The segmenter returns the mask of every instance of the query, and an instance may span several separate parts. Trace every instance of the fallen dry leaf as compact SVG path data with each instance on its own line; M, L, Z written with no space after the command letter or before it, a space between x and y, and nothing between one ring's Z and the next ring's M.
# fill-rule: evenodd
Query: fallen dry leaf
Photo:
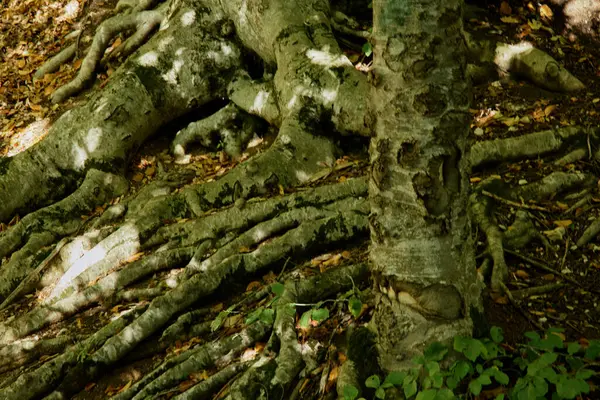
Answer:
M500 5L499 10L501 15L508 15L512 14L512 9L508 3L509 2L503 1Z
M552 222L559 227L567 227L571 225L573 223L572 220L556 220Z
M126 385L119 389L118 393L124 392L128 390L131 386L133 381L131 380L129 380Z
M545 5L541 5L539 9L540 16L544 19L551 20L553 17L553 12L550 8L549 6L544 4Z
M544 115L547 117L551 115L557 108L557 106L555 105L548 105L544 110Z
M261 282L257 281L253 281L249 283L246 288L246 292L250 292L260 288L263 286Z
M517 270L515 273L516 276L523 279L529 279L530 276L529 275L526 271L522 270Z

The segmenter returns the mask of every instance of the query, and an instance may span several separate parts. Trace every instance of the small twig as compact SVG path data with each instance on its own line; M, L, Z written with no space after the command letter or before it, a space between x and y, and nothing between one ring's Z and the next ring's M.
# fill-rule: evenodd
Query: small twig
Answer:
M590 201L591 201L592 197L593 197L592 194L587 194L570 207L569 209L564 212L568 214L571 213L577 209L581 207Z
M79 57L80 40L84 30L85 30L85 25L89 18L89 14L91 13L86 12L88 4L89 3L85 0L83 2L83 8L82 12L84 13L84 17L80 24L81 28L75 40L75 49L74 60L77 60Z
M564 254L562 258L561 263L560 270L563 270L568 252L569 249L570 239L568 236L567 239L565 243L565 249Z
M575 280L541 262L531 258L509 249L505 249L506 252L517 257L530 264L534 266L547 272L555 274L561 276L565 280L587 291L595 293L600 295L600 291L594 289L586 288Z
M491 198L495 200L511 206L517 207L530 210L534 210L538 211L549 212L549 210L545 208L539 206L533 205L528 205L520 203L515 202L501 197L485 190L484 191L483 189L482 194Z
M30 272L24 280L20 283L18 287L13 290L0 305L0 310L2 310L13 303L14 301L34 288L34 287L39 281L45 269L66 244L71 241L71 237L65 237L56 244L54 248L50 253L34 270Z
M539 286L530 287L526 289L514 290L512 293L513 297L519 299L519 300L530 296L545 294L562 288L566 285L562 283L556 283L554 284L550 284Z
M284 273L287 265L291 258L289 257L287 257L283 267L281 271L278 276L278 279L280 279Z
M570 326L573 330L577 331L578 333L583 335L583 333L580 329L576 327L574 323L570 321L567 321L566 324Z
M522 315L525 318L534 326L539 330L542 331L544 330L543 326L538 322L532 319L530 315L523 310L519 303L513 296L509 289L508 289L504 283L500 283L500 285L502 289L511 303Z

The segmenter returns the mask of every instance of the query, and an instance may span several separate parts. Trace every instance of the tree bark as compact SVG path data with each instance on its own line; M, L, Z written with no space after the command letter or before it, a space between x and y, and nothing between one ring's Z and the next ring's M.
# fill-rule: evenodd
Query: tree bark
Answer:
M370 147L371 169L369 189L372 215L370 219L371 235L370 259L375 288L381 292L379 304L372 324L378 335L378 347L381 364L387 371L404 367L411 358L431 342L448 340L459 334L470 335L473 327L472 313L481 313L478 283L476 279L469 219L467 213L468 182L466 149L468 132L470 88L465 73L466 63L462 29L461 0L414 0L404 1L374 1L374 65L372 97L373 112L377 121L375 134Z

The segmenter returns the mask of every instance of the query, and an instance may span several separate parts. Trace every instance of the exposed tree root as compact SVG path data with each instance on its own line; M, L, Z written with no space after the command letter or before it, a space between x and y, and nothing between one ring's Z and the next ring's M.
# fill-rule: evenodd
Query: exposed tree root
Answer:
M214 150L218 147L222 147L227 154L234 158L239 158L248 141L257 133L259 133L260 120L245 113L233 104L229 104L218 111L214 114L203 120L191 123L177 134L172 144L173 153L176 155L176 162L182 164L187 164L190 160L190 156L185 154L185 148L191 143L197 142L201 143L203 147Z
M295 311L290 309L290 304L300 303L308 306L351 287L357 283L365 280L369 274L365 264L360 264L344 268L335 269L330 272L306 281L290 281L286 283L285 290L278 304L276 312L275 331L280 342L280 349L276 359L277 365L273 379L270 384L276 387L280 385L284 387L288 386L300 371L302 367L303 361L310 366L317 366L315 349L307 348L303 350L298 347L295 326Z
M535 267L547 272L554 274L560 277L566 281L576 286L581 287L580 283L574 279L563 273L562 272L550 267L544 263L527 256L523 255L518 252L506 249L506 252L519 258ZM595 289L590 290L595 293L600 293L600 291Z
M34 75L34 78L40 79L46 74L51 73L59 69L61 65L63 65L74 57L77 51L77 43L73 43L63 49L57 54L50 59L39 68Z
M14 227L0 236L0 258L4 257L27 245L32 236L50 232L56 237L62 237L73 233L82 226L81 216L87 214L95 208L104 204L113 198L124 194L128 189L128 182L120 176L93 169L88 172L84 181L77 191L50 206L27 215ZM37 252L41 247L30 247L29 253Z
M69 382L68 370L75 367L84 360L88 361L91 354L106 343L107 339L111 337L121 330L142 312L146 309L146 306L141 306L127 312L96 332L85 340L74 345L60 355L53 359L44 363L37 368L29 372L22 374L12 383L3 389L2 394L4 399L36 399L47 393L63 381Z
M42 261L39 256L46 257L43 248L51 244L61 237L75 233L82 225L81 215L84 215L113 198L122 194L127 190L128 184L122 177L91 169L80 188L68 197L48 207L27 215L14 227L0 236L0 258L12 252L12 256L0 272L0 298L5 299L34 268L38 261Z
M493 163L541 156L553 152L560 150L565 144L575 141L579 141L583 143L587 140L587 136L590 135L596 138L596 131L587 129L580 127L564 127L553 130L548 130L511 138L479 142L474 144L470 150L470 164L474 168L485 163Z
M114 397L115 400L143 399L156 394L166 389L176 386L182 381L186 380L193 372L202 370L219 364L223 367L232 362L239 353L266 336L272 328L259 320L240 332L225 338L216 343L210 343L191 350L186 351L174 357L166 359L161 365L145 376L129 389Z
M0 373L12 370L35 361L46 355L60 353L80 340L84 340L86 337L75 337L67 335L63 335L58 337L45 339L34 338L20 341L4 347L0 351Z
M600 232L600 219L595 219L585 230L584 232L578 240L577 243L578 246L584 246L597 236Z
M510 292L515 300L521 300L534 295L541 295L549 293L553 291L558 290L564 287L566 285L561 283L555 284L550 284L542 286L533 287L519 290L514 290Z
M166 7L164 6L156 10L150 11L142 11L118 15L107 20L102 23L97 30L92 44L84 59L78 74L76 78L69 83L56 90L51 97L53 103L58 103L82 90L87 83L91 80L98 65L104 54L107 47L114 36L121 32L129 29L136 28L139 33L136 32L138 37L134 41L130 47L129 52L134 48L141 44L148 35L161 21L164 17Z
M123 257L141 249L139 238L147 236L144 232L154 230L161 218L149 222L149 215L169 216L163 203L170 196L157 198L154 207L151 201L137 214L139 221L130 220L99 243L77 262L85 266L85 259L102 250L103 259L83 269L76 264L63 275L44 305L36 307L30 312L0 326L1 343L5 345L100 302L107 308L120 301L137 301L141 298L154 298L147 310L109 340L82 363L74 363L71 358L58 365L67 377L52 396L56 397L76 390L71 381L91 378L99 372L101 365L110 365L122 358L143 340L164 327L167 322L199 299L212 293L231 278L254 273L290 256L366 235L368 206L365 200L367 187L364 179L351 179L341 184L320 187L288 196L259 202L250 202L242 209L235 207L195 220L163 228L150 238L146 247L155 247L165 242L172 243L176 236L191 245L157 251L101 277L124 261ZM167 279L156 288L124 290L128 285L160 270L177 268L187 264L186 268L173 279ZM294 287L294 291L301 291L299 296L289 300L286 294L283 301L303 302L312 301L301 294L309 288L313 296L335 292L346 278L333 274L333 282ZM182 327L185 320L180 320L147 350L161 350L178 338L184 336ZM278 336L282 342L279 372L288 356L285 349L291 346L291 337ZM188 325L187 331L201 333L208 327L205 323ZM23 389L18 381L10 386L8 393L22 393ZM226 232L238 232L234 240L219 240ZM276 332L282 332L283 324L277 320L275 324ZM246 369L250 364L243 363L244 367L237 366L228 372ZM24 351L27 341L11 352ZM67 286L73 291L70 295L61 294ZM342 273L358 278L349 269ZM246 251L260 244L255 250L244 253L239 250ZM292 369L290 373L292 378L299 371ZM367 270L361 266L361 279ZM19 288L18 295L24 294L26 290ZM54 379L44 390L54 386ZM183 373L178 379L185 378L189 373ZM135 198L126 203L131 207ZM208 254L214 246L217 252ZM264 290L256 296L265 296ZM61 287L61 281L69 285Z
M549 212L549 209L528 202L533 201L539 202L563 192L571 192L591 189L596 184L596 179L593 175L576 172L567 173L558 171L550 174L535 182L528 183L511 188L500 179L495 178L484 181L477 189L477 193L471 196L471 213L475 222L480 226L486 236L488 244L487 252L492 260L491 289L502 292L508 271L504 257L505 248L514 249L522 248L533 239L539 239L547 248L551 248L549 242L532 224L525 211L519 212L514 224L506 233L502 233L494 220L492 210L494 200L516 208L533 212ZM473 167L488 163L520 159L558 151L564 148L567 143L573 143L574 140L587 141L590 134L595 138L596 132L574 127L567 127L554 130L544 131L518 137L476 143L471 150L470 159ZM557 164L561 164L578 156L571 153L568 159L560 158Z
M0 271L0 312L16 316L0 322L1 399L67 398L120 363L144 360L164 352L171 354L137 381L125 386L115 399L141 399L167 395L179 399L216 397L237 400L272 398L302 399L302 385L307 376L322 374L324 383L329 373L321 346L298 338L297 314L328 301L340 306L366 282L369 272L365 264L342 265L311 276L297 270L280 274L284 290L272 299L269 285L261 286L217 315L212 301L268 271L285 269L289 260L367 237L370 211L391 200L419 210L419 222L392 217L393 232L413 230L398 247L388 247L380 240L378 258L400 266L420 255L426 274L406 277L406 271L374 275L377 292L374 301L382 311L372 322L381 339L382 365L397 366L403 362L390 351L405 347L406 360L429 340L471 332L475 301L462 293L479 293L480 282L459 279L469 268L466 253L471 252L468 235L436 241L423 239L422 235L452 229L454 219L465 227L466 213L460 200L454 212L446 216L451 196L468 193L467 176L462 172L466 134L446 148L444 135L415 144L412 136L389 156L411 166L417 151L432 163L408 168L407 188L390 192L369 205L366 178L358 178L316 188L299 188L334 172L339 151L335 143L338 134L371 137L374 124L364 96L371 86L342 53L331 28L360 37L371 36L339 13L332 24L326 2L273 2L274 7L247 7L245 0L218 1L174 0L158 5L156 0L120 0L116 15L100 25L76 78L51 96L56 103L82 90L92 80L98 65L133 54L86 104L62 115L46 139L26 152L0 162L0 222L20 212L32 212L0 236L0 258L10 255ZM533 221L552 207L536 203L562 192L577 191L577 205L591 201L596 177L586 173L557 171L537 181L512 187L499 181L484 181L472 198L471 215L488 239L483 265L490 265L492 290L506 290L512 300L558 287L552 286L508 293L506 286L508 271L504 255L537 239L552 249ZM210 149L221 148L237 160L249 138L269 125L279 133L270 148L236 165L219 179L201 182L192 171L177 173L160 164L155 179L131 196L123 197L128 188L123 176L131 154L163 125L193 111L205 117L184 127L171 143L179 164L195 160L185 149L194 141ZM469 155L472 167L553 153L567 153L554 162L555 170L592 155L597 136L595 129L569 127L476 144ZM500 49L506 71L521 75L552 90L577 90L582 85L543 53L507 47ZM359 366L354 358L340 368L338 395L348 383L360 388ZM447 98L461 105L439 120L439 127L462 126L468 107L465 99ZM499 226L493 211L495 201L519 209L509 229ZM85 314L94 325L88 335L65 334L68 326ZM77 46L71 45L38 71L40 75L68 60ZM449 268L432 269L429 256L446 259L450 251L457 255ZM115 35L126 30L136 32L106 56L106 50ZM378 174L387 156L374 159L371 184L384 187ZM600 232L600 224L595 220L577 243L583 245ZM260 74L245 64L247 52L262 59ZM80 218L111 204L100 216L89 220ZM376 146L378 154L388 154L386 139ZM345 327L356 322L347 316L335 323ZM437 104L420 101L413 103L433 111ZM124 308L128 310L107 323L106 317ZM402 330L415 322L417 331Z
M128 157L162 125L192 110L224 97L231 74L241 66L241 50L220 29L224 23L223 18L207 9L198 12L182 5L167 28L159 32L120 68L112 75L105 87L84 105L66 112L54 124L45 139L14 157L0 160L0 168L3 172L0 178L0 220L6 220L18 212L29 212L60 199L72 192L91 168L101 169L106 172L121 173L127 164ZM181 17L188 11L194 11L194 18L188 19ZM28 176L26 185L22 184L22 176ZM189 34L178 34L179 29ZM189 49L182 52L177 49Z
M235 363L228 366L184 392L174 397L174 399L179 400L207 399L219 391L220 388L224 386L237 375L247 370L253 363L251 362L245 362L243 363Z
M324 186L305 193L299 193L280 199L273 199L248 205L244 211L234 207L208 217L186 223L181 227L173 225L171 237L177 236L188 241L190 246L200 243L200 247L184 247L155 253L101 279L90 287L89 283L111 270L140 250L138 235L133 223L127 224L103 240L68 269L54 287L44 307L38 307L7 325L0 325L2 344L35 331L46 325L63 319L82 309L102 300L107 301L117 291L147 275L166 268L175 268L191 260L184 273L176 281L166 281L166 286L175 286L177 281L184 281L199 271L204 272L216 268L237 268L242 264L249 273L298 250L297 246L304 247L335 240L336 235L329 237L328 229L336 229L340 209L357 210L356 219L349 214L342 214L342 220L352 217L351 228L345 235L349 238L365 230L364 216L368 213L366 202L359 197L367 194L365 180L355 179L335 186ZM202 261L209 249L201 245L225 232L238 232L249 229L229 243L224 243L213 255ZM273 235L289 230L283 237L262 246L251 253L239 254L240 249L253 247ZM151 222L144 213L141 220L152 228L163 219L155 217L156 222ZM183 233L187 229L201 234L191 238ZM65 297L62 293L69 288L74 293ZM322 236L310 237L323 228ZM165 234L158 230L157 235L164 240ZM155 215L155 208L151 207L149 215ZM19 290L20 295L26 294L23 290ZM98 254L103 254L97 262Z
M524 42L517 44L498 43L485 37L480 37L476 34L466 33L465 37L469 52L470 64L467 70L472 79L477 83L509 75L519 78L525 78L539 87L558 92L573 92L585 88L582 82L574 76L549 55L543 51L534 47L530 43ZM471 6L469 12L476 14L483 10Z
M501 291L502 286L508 277L508 269L504 257L504 249L502 245L503 236L495 221L493 221L492 213L490 212L491 200L487 197L471 195L471 213L474 221L482 230L486 236L487 240L487 250L493 261L493 267L490 280L492 290L497 291Z
M368 274L367 265L354 265L330 270L323 274L303 281L287 282L285 293L278 303L277 319L275 323L276 339L272 336L268 345L274 345L273 341L281 342L281 348L276 357L267 353L262 356L241 376L230 387L229 394L224 398L234 400L246 400L262 398L271 393L275 395L282 395L287 392L290 380L296 377L302 369L302 365L306 362L306 373L314 368L317 354L314 349L307 347L299 350L293 324L293 304L286 301L299 300L310 304L352 288L357 284L365 280Z
M280 126L282 117L279 108L275 92L275 88L272 81L268 80L262 82L254 81L246 74L238 74L232 81L228 88L228 93L231 100L239 107L249 113L260 117L273 126Z

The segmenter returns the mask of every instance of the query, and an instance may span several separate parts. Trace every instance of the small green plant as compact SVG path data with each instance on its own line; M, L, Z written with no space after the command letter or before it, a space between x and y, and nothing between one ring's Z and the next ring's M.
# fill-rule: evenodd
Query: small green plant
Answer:
M589 362L596 359L600 354L600 341L592 341L585 351L579 343L565 343L562 337L562 329L552 328L542 337L534 332L529 332L524 335L530 340L526 345L521 347L520 356L515 361L522 371L523 375L518 378L512 391L511 397L519 400L530 399L543 399L548 394L552 393L552 399L573 399L582 394L590 393L590 385L585 381L598 373L585 367Z
M339 303L347 301L348 309L354 318L358 318L362 312L363 304L357 295L357 289L353 288L340 296L337 300L328 300L317 303L310 309L303 313L299 321L299 327L306 329L310 326L312 320L319 324L329 318L329 310L326 308L322 308L323 304L327 302Z
M319 324L329 318L329 310L326 308L320 308L322 304L321 302L314 307L303 313L299 321L299 326L306 329L311 325L311 320L315 321Z
M501 346L503 336L500 328L495 327L490 330L490 338L476 339L469 337L455 337L452 350L463 355L446 368L449 348L441 343L434 343L420 356L413 359L413 367L404 371L393 371L381 382L380 377L375 375L368 378L365 383L365 387L375 389L375 399L385 399L385 390L394 386L402 391L406 399L427 400L438 400L472 398L481 394L485 387L494 388L501 386L505 388L495 399L538 400L549 398L553 400L574 399L583 394L589 393L590 387L586 381L594 376L596 372L585 367L600 355L600 341L592 341L585 350L577 343L564 343L560 329L550 329L542 336L532 331L525 335L529 341L510 354ZM349 386L343 389L344 400L356 400L359 394L359 389ZM505 371L510 371L514 385L510 385L511 379Z
M373 50L372 46L370 42L366 42L362 47L362 51L363 53L366 57L370 57L372 54Z
M258 308L247 315L245 322L246 326L258 320L259 320L267 324L273 324L275 317L275 311L270 307L280 299L285 289L284 285L278 282L274 282L270 287L271 292L275 295L265 306L258 307ZM229 315L236 313L235 309L239 306L234 304L225 310L220 312L211 323L211 331L213 332L219 329L223 324Z

